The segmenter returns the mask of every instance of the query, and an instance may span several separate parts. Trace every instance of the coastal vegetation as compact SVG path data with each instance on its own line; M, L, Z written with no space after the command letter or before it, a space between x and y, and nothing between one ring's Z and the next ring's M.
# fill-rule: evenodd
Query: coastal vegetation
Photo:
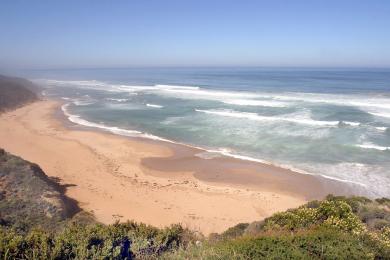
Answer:
M373 200L362 197L342 197L329 195L323 201L312 201L298 208L278 213L264 220L251 223L241 223L220 234L211 234L207 237L187 229L178 224L163 228L158 228L140 223L130 222L105 225L96 222L92 216L78 208L77 203L64 195L65 187L58 184L58 180L49 179L38 166L0 150L0 180L1 185L0 208L0 258L5 259L179 259L358 259L390 259L390 200L385 198Z
M390 200L384 199L371 200L363 197L337 197L330 195L323 201L312 201L298 208L275 214L265 220L248 224L240 224L227 230L221 234L215 234L209 237L202 246L195 246L185 249L178 250L165 257L169 259L226 259L230 258L237 259L390 259Z
M33 228L39 228L52 231L59 230L71 219L84 223L93 221L93 217L79 208L77 202L64 195L67 186L58 184L58 180L50 178L46 175L38 165L26 161L19 157L9 154L0 148L0 222L3 227L9 228L15 230L15 232L25 234Z

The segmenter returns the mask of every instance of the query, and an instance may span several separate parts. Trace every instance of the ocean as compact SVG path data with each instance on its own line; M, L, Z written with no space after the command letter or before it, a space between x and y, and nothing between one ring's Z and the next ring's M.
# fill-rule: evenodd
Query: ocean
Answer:
M181 143L205 149L205 153L199 155L206 159L218 156L230 156L245 160L264 162L292 169L307 174L319 175L347 183L356 183L365 189L370 197L390 196L390 69L320 69L276 68L132 68L128 69L99 69L30 71L27 77L46 88L42 93L48 97L63 99L62 109L70 121L84 126L101 129L120 135Z

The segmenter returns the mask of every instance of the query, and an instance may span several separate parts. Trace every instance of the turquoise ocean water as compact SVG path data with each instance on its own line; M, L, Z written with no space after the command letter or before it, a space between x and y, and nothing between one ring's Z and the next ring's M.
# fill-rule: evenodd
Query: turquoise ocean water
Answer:
M295 169L303 173L316 174L348 183L358 183L372 196L390 196L390 70L380 69L312 69L258 68L145 68L141 69L102 69L30 71L28 77L46 88L43 94L64 100L63 111L72 122L91 127L103 129L121 135L157 139L188 144L208 150L201 155L206 158L223 155L269 163Z

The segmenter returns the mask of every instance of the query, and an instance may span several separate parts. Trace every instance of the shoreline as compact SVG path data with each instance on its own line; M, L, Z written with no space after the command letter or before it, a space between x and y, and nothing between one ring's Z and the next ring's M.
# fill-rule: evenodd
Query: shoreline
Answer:
M85 131L94 131L102 133L121 137L142 142L147 142L156 143L170 148L174 154L169 158L146 158L142 160L142 164L148 168L153 168L158 171L160 170L172 173L181 169L166 168L162 164L177 165L176 161L181 160L185 157L193 157L193 165L189 167L193 170L198 167L195 165L201 165L206 161L206 163L218 161L217 164L222 165L226 162L236 162L235 165L239 165L243 167L251 166L252 170L257 171L255 175L265 171L269 172L271 178L277 175L292 174L288 178L294 181L302 175L312 176L316 181L320 183L321 189L314 192L303 191L300 189L294 191L299 194L304 194L305 199L323 199L327 194L348 195L366 195L364 189L365 185L357 182L349 181L331 177L320 174L314 174L295 169L292 167L285 167L278 165L259 159L233 154L226 154L220 151L203 148L184 143L174 141L134 130L129 130L123 129L124 131L137 132L134 136L129 135L125 135L111 131L109 126L94 127L74 122L69 118L74 116L64 108L67 104L60 99L59 109L56 112L63 125ZM235 185L244 184L243 187L250 186L254 189L263 183L257 183L253 185L252 181L242 182L245 177L245 173L241 172L233 181L224 181L230 178L220 179L213 177L208 173L193 172L193 176L199 180L203 181L228 185L231 184ZM210 153L212 150L217 156L206 159L198 155L205 153ZM284 193L292 194L288 192L291 183L287 182L284 188ZM262 190L267 189L263 184ZM88 121L87 122L91 124L97 124ZM253 176L255 179L261 176ZM160 164L160 168L155 166ZM185 154L185 156L178 155ZM280 178L276 181L282 180Z
M126 137L72 124L62 112L58 101L49 100L37 102L1 115L0 138L0 147L27 160L39 164L48 176L60 178L62 184L69 185L67 196L77 200L83 209L94 214L97 220L107 224L119 220L133 220L157 226L163 226L178 223L206 234L222 231L241 222L249 222L265 218L276 212L299 206L311 199L319 199L330 193L347 195L352 194L353 186L312 175L307 175L278 167L224 156L208 159L200 158L197 154L203 150L178 144L173 144L155 140L146 140L135 137Z
M172 145L173 148L178 147L185 147L199 152L197 154L209 153L212 154L216 154L216 156L212 156L212 158L217 157L230 158L245 161L251 163L256 163L285 170L295 174L301 174L314 176L317 178L339 182L358 187L364 187L367 185L349 180L340 179L336 177L327 176L322 174L315 174L303 170L297 169L292 166L275 164L275 163L255 158L223 151L224 150L215 150L175 141L135 130L123 129L99 124L88 121L81 118L77 115L70 114L67 109L68 104L60 100L61 105L60 110L57 114L61 114L59 117L64 125L72 126L76 125L80 127L80 130L95 131L116 135L131 139L161 143L164 145ZM360 193L365 193L361 189ZM121 131L127 134L120 133ZM73 118L79 119L77 121ZM202 158L205 159L211 159L209 158Z

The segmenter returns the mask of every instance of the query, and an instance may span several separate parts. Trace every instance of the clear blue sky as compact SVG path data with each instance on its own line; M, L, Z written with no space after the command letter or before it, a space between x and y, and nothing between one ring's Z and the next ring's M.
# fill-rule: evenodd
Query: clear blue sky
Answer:
M0 0L0 68L71 68L94 67L159 66L309 66L342 67L346 66L363 67L390 67L390 0L284 0L254 1L184 0L172 1L168 0L88 1Z

